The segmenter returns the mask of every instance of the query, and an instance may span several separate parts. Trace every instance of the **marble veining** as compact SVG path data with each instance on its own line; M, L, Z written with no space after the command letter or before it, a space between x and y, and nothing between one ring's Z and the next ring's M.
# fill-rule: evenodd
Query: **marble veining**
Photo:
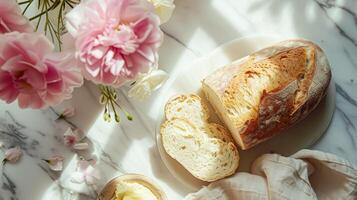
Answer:
M343 37L350 41L353 45L357 46L357 41L353 38L337 23L333 20L327 12L328 9L333 8L338 8L351 15L352 16L356 26L357 24L357 17L355 13L351 10L348 8L344 6L341 6L335 3L335 1L328 0L326 1L322 1L314 0L320 7L323 11L327 18L333 22L336 28Z
M177 43L181 44L184 48L188 50L196 56L199 57L202 55L198 52L197 52L194 50L188 47L187 47L185 43L181 41L177 38L171 34L167 32L163 29L163 33L167 36L171 38L177 42Z
M357 107L357 101L350 96L339 84L336 84L336 90L339 95L340 95L347 101L352 105L356 107Z
M95 199L96 194L106 182L115 176L127 173L139 173L154 179L164 190L170 200L181 199L190 191L173 178L161 161L155 142L155 130L165 94L161 89L147 100L143 102L127 97L127 88L119 89L119 101L134 117L133 121L126 120L125 116L121 116L121 124L103 122L103 108L98 102L99 92L93 84L86 82L82 88L76 90L73 98L59 106L45 110L21 110L15 103L8 105L0 101L0 140L7 148L19 145L25 152L19 163L1 165L0 200L49 200ZM165 36L165 40L160 50L160 67L170 73L171 77L180 72L180 66L184 66L199 57L205 55L220 45L233 39L259 33L280 35L293 38L300 37L315 41L325 50L332 67L333 77L336 83L336 110L331 123L325 134L312 148L336 154L357 165L357 58L357 2L353 0L274 0L270 1L260 0L245 1L241 0L175 0L176 9L170 21L162 26ZM89 187L84 184L75 184L71 182L71 174L75 169L78 156L88 159L95 159L102 178L97 187ZM74 151L63 145L63 133L68 127L79 128L86 133L85 141L89 143L89 149L85 151ZM43 160L54 154L61 154L66 158L63 172L52 172ZM76 105L76 115L72 118L57 120L59 107L71 104Z

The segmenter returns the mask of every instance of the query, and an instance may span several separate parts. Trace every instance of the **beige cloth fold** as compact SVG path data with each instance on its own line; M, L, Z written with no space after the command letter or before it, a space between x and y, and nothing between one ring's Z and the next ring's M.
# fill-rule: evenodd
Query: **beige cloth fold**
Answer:
M251 167L251 173L238 173L231 177L212 183L195 193L190 194L184 199L189 200L278 200L351 200L357 200L357 168L347 161L334 155L318 151L308 150L301 150L290 157L286 157L275 154L266 154L255 160Z

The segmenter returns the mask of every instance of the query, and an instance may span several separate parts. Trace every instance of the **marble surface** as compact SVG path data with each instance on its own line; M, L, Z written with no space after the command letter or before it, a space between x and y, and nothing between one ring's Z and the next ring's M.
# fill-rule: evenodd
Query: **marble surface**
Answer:
M80 184L75 184L70 181L70 174L74 171L79 154L87 159L93 158L97 160L97 165L101 172L102 177L98 187L113 177L125 173L140 173L153 179L164 189L169 199L180 199L190 191L173 178L161 161L155 142L155 130L158 113L165 95L164 91L172 79L169 79L167 84L144 103L127 97L127 88L120 89L119 101L134 117L134 121L122 120L121 124L105 123L102 117L103 108L97 103L98 93L94 85L87 83L81 88L76 90L72 101L63 103L76 105L76 115L68 119L70 123L63 121L55 123L57 116L56 111L62 108L43 110L20 110L16 103L8 105L0 102L0 140L8 147L18 145L24 150L24 155L16 165L7 164L2 169L0 193L0 200L16 199L25 200L95 199L95 191L99 189ZM337 95L336 110L329 128L325 134L312 148L336 154L357 165L357 42L357 2L353 0L273 0L269 1L259 0L244 1L240 0L175 0L176 9L170 21L162 27L165 34L165 41L160 50L160 66L172 76L179 72L180 67L211 51L218 46L233 39L254 34L277 34L292 38L301 37L315 41L324 49L332 66L333 77L336 82ZM86 151L74 152L63 145L62 138L63 130L69 126L77 126L87 134L90 149ZM66 159L63 173L52 173L42 160L54 154L63 154Z

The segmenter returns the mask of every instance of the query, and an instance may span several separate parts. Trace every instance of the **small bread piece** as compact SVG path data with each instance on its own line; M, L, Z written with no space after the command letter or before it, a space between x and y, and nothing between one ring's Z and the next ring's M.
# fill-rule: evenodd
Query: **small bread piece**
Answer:
M188 94L190 95L180 95L172 97L166 104L165 109L165 117L169 120L175 118L185 118L190 120L195 125L200 127L204 127L207 120L208 120L209 116L208 108L205 104L201 102L201 98L197 95L193 94Z
M258 51L232 64L219 69L207 77L202 82L202 88L207 98L225 124L230 130L235 141L240 145L242 149L248 149L272 137L281 131L291 126L304 118L315 109L326 93L331 77L330 67L326 57L320 47L310 41L300 40L288 40Z
M205 132L204 129L198 128L185 119L173 118L163 123L161 130L162 140L164 148L169 155L176 160L194 176L201 180L211 182L233 174L237 169L239 161L239 157L237 149L233 143L229 142L228 143L220 139L212 137L211 136L220 134L220 132L210 133ZM211 130L220 131L220 129L213 125Z

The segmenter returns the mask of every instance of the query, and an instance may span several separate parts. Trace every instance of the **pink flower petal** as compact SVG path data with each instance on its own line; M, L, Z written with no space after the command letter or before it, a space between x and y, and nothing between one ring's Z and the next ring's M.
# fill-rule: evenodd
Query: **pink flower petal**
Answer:
M78 150L85 150L89 148L89 147L88 143L77 143L73 145L73 149Z
M17 146L18 147L11 148L7 150L6 149L5 156L5 161L12 163L15 163L21 158L22 154L22 150Z
M37 109L44 108L46 105L44 101L37 95L39 94L33 93L35 94L30 94L20 93L18 96L18 103L20 108L30 108Z
M16 2L17 1L11 0L1 0L0 7L0 33L13 32L13 31L26 32L31 32L34 30L33 29L29 22L26 18L24 18L19 7Z
M67 117L65 118L71 117L75 115L75 108L74 106L70 106L66 108L65 108L61 114L62 116Z
M42 90L46 89L46 82L44 76L44 75L37 71L33 69L29 69L24 71L24 76L23 74L24 80L22 81L24 81L33 87L39 89L37 90Z
M19 93L16 89L14 84L13 84L11 75L7 72L1 72L0 70L0 99L4 100L8 103L10 103L14 101L17 97Z
M71 147L77 143L80 139L80 138L76 131L73 131L72 128L69 127L64 134L64 143L66 146L70 146Z
M51 170L56 171L62 171L63 169L63 165L64 157L59 155L55 155L53 156L47 160L45 160Z

